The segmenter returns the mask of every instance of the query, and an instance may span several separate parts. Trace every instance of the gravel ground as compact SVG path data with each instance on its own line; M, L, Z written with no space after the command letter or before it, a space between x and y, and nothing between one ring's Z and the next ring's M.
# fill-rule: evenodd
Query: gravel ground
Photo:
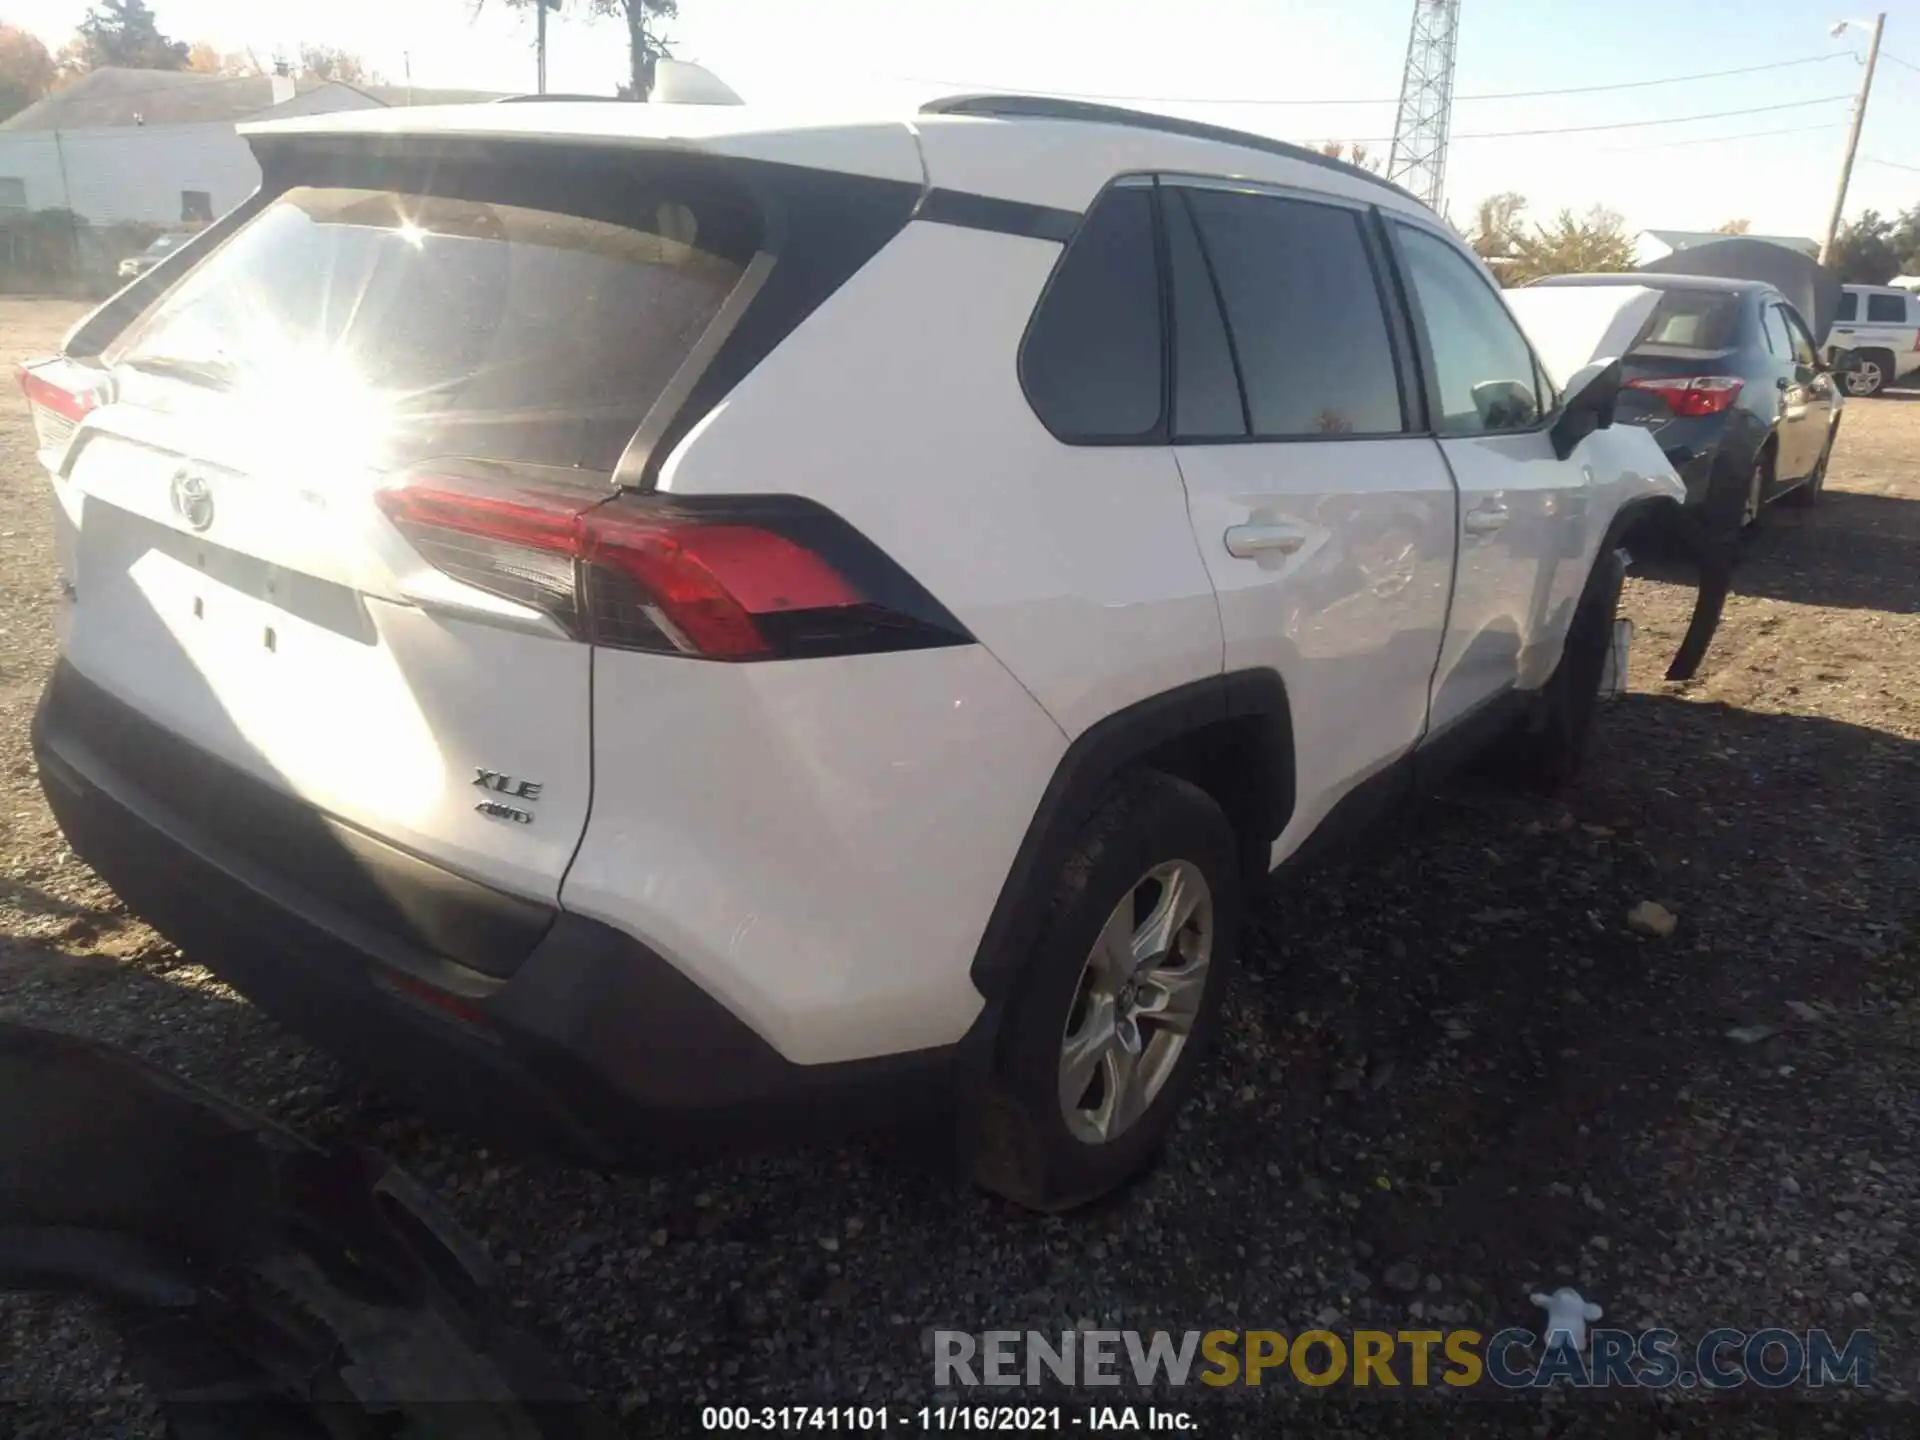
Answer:
M1742 570L1703 678L1679 687L1658 678L1687 618L1687 591L1635 577L1625 604L1640 626L1631 695L1606 711L1585 780L1551 805L1467 785L1425 807L1363 854L1275 892L1257 912L1223 1044L1165 1162L1122 1197L1070 1219L1037 1219L953 1184L909 1137L886 1137L651 1178L612 1178L496 1157L365 1092L131 917L65 847L40 799L27 746L29 713L54 651L48 509L18 401L0 408L0 1014L120 1042L325 1141L350 1136L379 1145L437 1190L504 1263L516 1312L612 1410L689 1418L697 1402L928 1400L927 1329L1187 1328L1536 1323L1528 1291L1571 1283L1606 1306L1607 1322L1700 1333L1717 1325L1872 1328L1882 1389L1904 1397L1916 1384L1920 1168L1912 1149L1920 1039L1920 567L1920 393L1852 404L1821 507L1771 513ZM57 1433L158 1434L106 1328L83 1303L0 1299L0 1426L65 1406ZM0 300L0 351L48 348L77 312L57 303ZM1577 1396L1533 1415L1539 1431L1618 1432L1623 1418ZM1653 899L1680 917L1668 939L1633 933L1626 912ZM1408 1406L1339 1411L1359 1433L1404 1429ZM1688 1430L1752 1426L1752 1411L1691 1409ZM1845 1405L1847 1434L1886 1411Z

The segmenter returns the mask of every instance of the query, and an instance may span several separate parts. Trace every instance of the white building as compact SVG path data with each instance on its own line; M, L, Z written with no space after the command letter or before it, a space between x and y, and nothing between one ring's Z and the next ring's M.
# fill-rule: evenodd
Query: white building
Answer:
M278 76L226 77L187 73L106 68L95 71L0 123L0 214L66 208L96 226L130 221L169 226L204 223L232 208L259 186L261 175L248 146L236 135L235 124L246 120L391 105L456 103L497 98L491 93L300 81Z
M1635 240L1636 265L1644 265L1682 250L1735 237L1719 231L1702 232L1660 229L1641 231ZM1739 237L1770 242L1800 252L1811 258L1818 258L1819 242L1802 237L1763 235L1747 235Z

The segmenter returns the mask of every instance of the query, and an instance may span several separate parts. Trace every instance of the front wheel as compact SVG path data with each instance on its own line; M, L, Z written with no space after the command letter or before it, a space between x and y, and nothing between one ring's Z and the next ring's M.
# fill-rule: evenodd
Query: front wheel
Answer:
M1159 772L1141 771L1116 784L1084 827L1058 875L1048 920L1032 945L1008 1004L990 1082L981 1100L974 1170L980 1184L1030 1208L1053 1213L1097 1199L1145 1168L1164 1140L1214 1030L1235 955L1243 901L1234 832L1219 806L1196 786Z
M1584 757L1613 635L1625 570L1617 551L1607 551L1593 569L1574 614L1559 663L1525 719L1488 758L1494 770L1527 789L1550 792L1563 786L1578 770Z

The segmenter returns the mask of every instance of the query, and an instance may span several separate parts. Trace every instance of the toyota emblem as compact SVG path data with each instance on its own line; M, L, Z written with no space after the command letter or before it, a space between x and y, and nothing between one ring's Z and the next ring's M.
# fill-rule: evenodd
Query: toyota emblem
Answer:
M182 469L173 476L170 489L170 504L172 511L196 532L205 531L211 525L214 515L214 503L211 487L205 478Z

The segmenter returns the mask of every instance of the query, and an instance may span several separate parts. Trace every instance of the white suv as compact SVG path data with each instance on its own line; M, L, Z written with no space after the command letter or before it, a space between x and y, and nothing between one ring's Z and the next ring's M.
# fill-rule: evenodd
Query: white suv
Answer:
M1607 426L1617 366L1556 391L1483 267L1425 207L1372 175L1287 144L1064 101L975 97L880 121L780 126L743 107L560 103L334 115L253 127L262 192L106 305L23 377L56 496L67 587L62 658L35 723L43 786L73 845L140 912L270 1012L441 1110L609 1161L951 1104L976 1175L1029 1205L1063 1207L1115 1186L1162 1140L1218 1016L1249 891L1270 871L1491 742L1515 769L1557 776L1578 756L1612 633L1625 527L1685 492L1644 433Z
M1850 285L1843 287L1830 334L1829 354L1850 353L1857 358L1857 366L1842 375L1848 395L1871 396L1920 369L1920 296L1899 288Z

